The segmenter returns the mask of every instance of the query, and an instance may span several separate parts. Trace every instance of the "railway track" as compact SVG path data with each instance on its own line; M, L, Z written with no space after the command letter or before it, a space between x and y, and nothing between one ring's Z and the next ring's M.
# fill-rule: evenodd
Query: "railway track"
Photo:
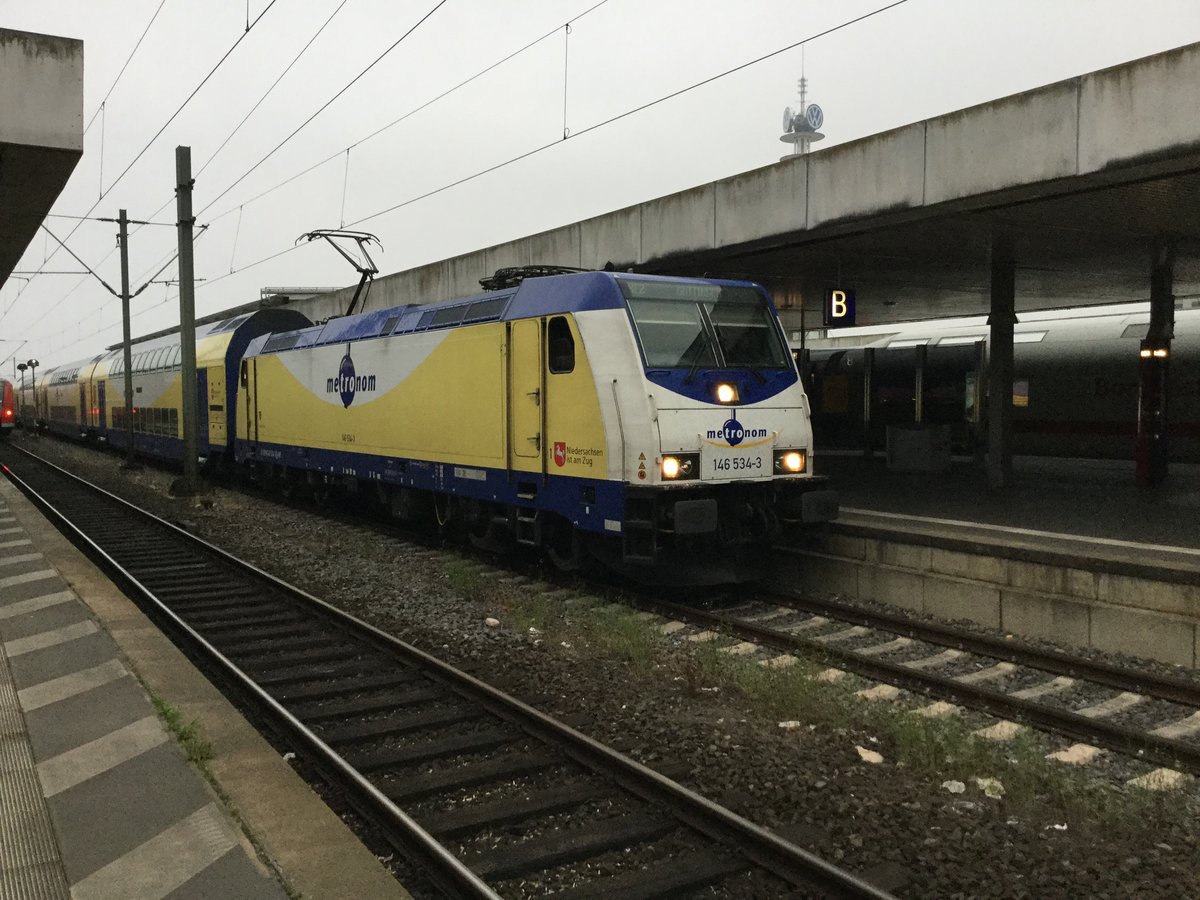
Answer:
M890 689L906 689L938 701L925 714L943 715L960 706L984 712L1001 719L989 736L1004 739L1024 724L1067 737L1077 743L1064 752L1063 761L1087 762L1106 749L1164 767L1159 777L1172 779L1176 770L1200 776L1200 683L1129 669L937 623L929 623L840 603L771 593L716 611L641 596L637 606L677 621L786 654L801 654L828 661L831 680L848 670L885 686L861 692L874 697L894 695Z
M886 897L886 893L501 692L42 460L13 447L2 450L6 475L115 578L196 659L248 701L257 716L348 798L441 892L456 897L518 896L552 890L564 897L649 897L704 892L706 896L780 895Z

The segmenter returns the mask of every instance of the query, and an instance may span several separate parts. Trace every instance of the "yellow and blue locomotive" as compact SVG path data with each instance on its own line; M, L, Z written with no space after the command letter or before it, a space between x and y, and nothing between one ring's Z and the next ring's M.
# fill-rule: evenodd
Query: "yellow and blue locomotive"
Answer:
M428 519L460 528L485 547L513 543L541 547L563 568L594 558L634 574L708 581L740 577L786 527L823 523L837 516L837 497L813 472L809 406L768 294L752 283L590 272L524 278L514 269L506 286L469 298L334 318L323 324L266 334L251 340L239 365L233 456L261 476L322 491L370 489L399 519Z

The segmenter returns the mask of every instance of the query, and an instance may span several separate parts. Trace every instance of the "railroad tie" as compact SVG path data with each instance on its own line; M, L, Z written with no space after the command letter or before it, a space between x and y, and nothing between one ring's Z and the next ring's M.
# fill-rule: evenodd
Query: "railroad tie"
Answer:
M1047 755L1046 759L1051 759L1071 765L1086 765L1103 752L1100 748L1088 744L1076 743L1065 749Z
M1170 739L1176 739L1200 732L1200 711L1185 718L1169 724L1151 730L1149 734Z
M1123 692L1102 702L1075 711L1075 714L1089 718L1105 718L1130 708L1140 703L1146 699L1144 695L1128 692Z

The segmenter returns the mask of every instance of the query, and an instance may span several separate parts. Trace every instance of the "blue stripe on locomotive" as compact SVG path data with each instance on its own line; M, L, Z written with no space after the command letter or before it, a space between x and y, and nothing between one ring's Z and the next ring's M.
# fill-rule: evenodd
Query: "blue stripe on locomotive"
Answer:
M438 492L488 502L556 513L584 531L605 532L605 521L620 522L623 518L626 486L621 482L556 475L541 476L537 473L511 473L507 470L403 458L385 457L348 451L305 448L237 439L236 453L240 459L252 453L255 458L296 469L337 476L352 476L361 480ZM519 497L521 481L539 481L535 500ZM589 488L595 499L585 499L584 494ZM471 473L472 477L460 477L455 471Z

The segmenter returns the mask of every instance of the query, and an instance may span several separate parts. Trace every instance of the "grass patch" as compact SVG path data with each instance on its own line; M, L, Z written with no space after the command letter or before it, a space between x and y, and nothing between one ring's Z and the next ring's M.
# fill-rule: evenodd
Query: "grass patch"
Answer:
M829 731L874 738L888 763L906 768L938 785L945 780L961 781L968 787L964 797L978 802L983 795L976 779L996 779L1003 787L1003 798L983 801L1002 804L1007 813L1050 815L1079 826L1115 829L1143 828L1152 821L1178 821L1188 813L1187 791L1156 792L1124 787L1090 773L1046 758L1046 748L1039 733L1025 730L1009 741L996 742L971 734L976 726L959 716L923 717L904 704L864 701L853 695L862 682L852 677L835 684L820 681L814 676L829 664L824 659L800 657L795 665L775 669L721 650L732 642L725 638L683 647L660 634L653 621L637 615L633 608L608 598L582 594L565 598L487 577L471 562L455 560L443 564L450 587L465 597L492 605L508 627L524 633L533 628L542 640L584 656L619 659L639 674L674 679L696 694L717 689L748 715L766 722L797 721Z
M611 605L586 608L578 614L585 638L596 650L613 655L628 662L636 671L647 672L651 671L663 653L664 645L663 638L646 620L638 618L633 612Z
M185 724L180 710L172 704L157 696L151 696L152 702L158 714L170 732L183 749L188 760L204 771L215 755L212 745L202 734L202 726L197 718Z
M478 566L461 559L454 559L442 563L442 570L451 588L456 592L468 599L475 600L483 599L489 585Z
M969 786L967 796L978 801L982 790L975 779L996 779L1002 786L1005 811L1021 815L1050 812L1077 827L1141 828L1151 821L1179 819L1186 814L1187 794L1182 791L1155 792L1124 787L1046 757L1046 749L1039 734L1025 730L1009 741L997 742L972 734L976 726L957 716L934 718L921 716L905 705L865 701L852 695L859 683L823 683L814 677L823 663L802 659L791 667L774 669L721 652L719 641L698 645L680 662L682 679L692 691L719 686L750 715L769 722L797 721L835 731L863 734L877 738L884 758L938 784L945 780L958 780Z

